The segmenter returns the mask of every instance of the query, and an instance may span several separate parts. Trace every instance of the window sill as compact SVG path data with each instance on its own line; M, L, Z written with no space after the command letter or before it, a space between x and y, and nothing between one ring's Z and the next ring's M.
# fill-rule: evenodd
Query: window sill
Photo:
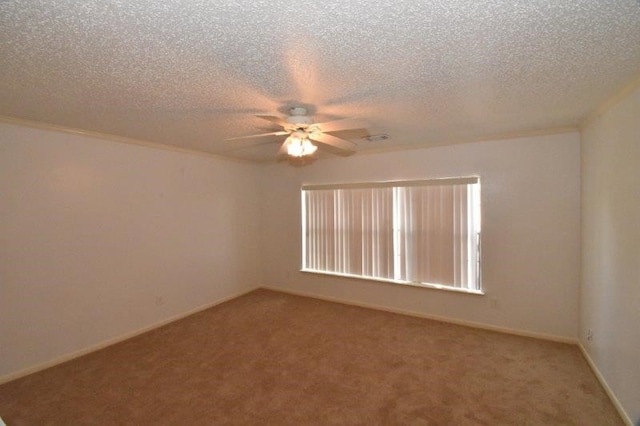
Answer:
M354 279L368 281L380 282L390 284L401 285L420 288L440 290L450 292L477 295L482 296L486 294L481 290L473 290L469 289L452 287L443 285L426 283L421 283L378 278L361 276L357 275L335 273L309 269L301 269L300 272L312 274Z

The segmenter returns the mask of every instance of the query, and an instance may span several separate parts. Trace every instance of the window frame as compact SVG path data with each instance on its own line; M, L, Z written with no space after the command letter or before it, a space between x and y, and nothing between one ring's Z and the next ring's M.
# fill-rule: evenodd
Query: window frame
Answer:
M376 181L366 182L323 184L303 184L300 191L301 197L301 263L300 272L316 275L321 275L393 284L421 288L441 290L464 294L479 295L485 294L482 284L482 258L481 241L482 237L481 216L482 209L481 184L480 176L454 177L411 180ZM478 226L476 247L477 259L476 288L457 287L444 284L408 281L329 271L306 268L306 239L307 233L305 198L305 191L316 190L361 189L371 188L428 186L433 185L441 186L447 184L451 185L472 184L478 184L477 191L477 204ZM394 203L393 209L397 208Z

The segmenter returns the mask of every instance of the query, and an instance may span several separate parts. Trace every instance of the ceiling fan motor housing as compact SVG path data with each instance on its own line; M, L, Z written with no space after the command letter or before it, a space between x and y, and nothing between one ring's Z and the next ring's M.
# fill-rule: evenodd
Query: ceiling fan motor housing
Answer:
M306 108L300 107L291 107L290 110L290 116L286 118L287 122L300 127L301 128L305 127L313 123L313 120L307 114Z

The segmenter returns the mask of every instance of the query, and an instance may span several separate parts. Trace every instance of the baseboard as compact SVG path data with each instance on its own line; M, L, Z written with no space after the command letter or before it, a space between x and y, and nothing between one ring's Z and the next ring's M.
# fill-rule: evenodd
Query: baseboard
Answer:
M604 389L606 393L618 412L621 417L625 423L629 426L634 426L631 419L625 411L621 404L609 386L597 367L595 363L590 356L581 342L578 342L578 346L591 369L597 378Z
M351 300L337 298L317 295L312 293L296 291L269 286L263 286L259 288L268 290L333 302L348 305L374 309L388 312L401 314L475 328L482 329L515 335L576 345L579 347L589 366L594 373L625 424L629 426L634 426L631 420L597 368L595 364L588 354L586 350L578 339L520 330L480 323L462 320L441 316L425 314L418 312L406 310L390 308L385 306L351 301Z
M392 308L380 305L352 301L352 300L323 296L307 292L296 291L269 286L261 286L260 288L268 290L333 302L349 305L373 309L427 319L469 327L499 332L509 334L563 343L572 344L578 344L578 339L527 331L463 320L455 318L436 315L426 314L419 312L407 310Z
M317 295L312 293L296 291L269 286L261 286L262 289L349 305L373 309L439 321L453 324L499 332L521 336L572 344L576 344L624 422L629 426L634 426L631 420L584 347L580 341L566 337L526 331L462 320L441 316L425 314L413 311L391 308L380 305L349 301L351 300ZM0 377L0 385L71 360L118 343L184 318L249 293L258 288L253 288L234 295L229 296L166 319L162 321L75 352L58 357L50 361Z
M0 385L69 361L82 356L121 342L139 335L148 332L202 311L231 300L256 290L258 286L231 296L225 297L214 302L203 305L189 311L175 315L159 322L134 331L71 353L61 356L49 361L0 377Z

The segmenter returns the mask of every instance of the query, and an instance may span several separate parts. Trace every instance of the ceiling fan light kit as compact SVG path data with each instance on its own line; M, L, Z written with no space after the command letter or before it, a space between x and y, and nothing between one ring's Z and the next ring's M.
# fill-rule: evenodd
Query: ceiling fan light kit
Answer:
M296 130L286 139L285 144L287 144L287 151L288 155L295 157L301 157L311 155L316 152L317 148L309 139L306 133L302 130Z

